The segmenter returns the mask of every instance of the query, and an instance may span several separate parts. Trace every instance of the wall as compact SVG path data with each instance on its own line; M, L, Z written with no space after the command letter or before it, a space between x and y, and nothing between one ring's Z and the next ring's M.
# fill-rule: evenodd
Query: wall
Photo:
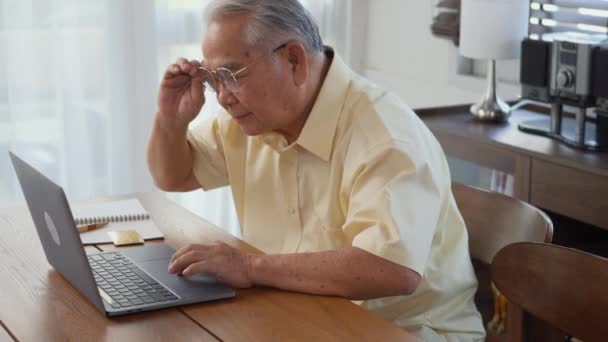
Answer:
M433 2L425 0L373 0L368 2L367 52L364 61L364 75L379 84L397 93L413 108L476 102L482 94L481 87L478 92L452 84L453 64L449 59L454 59L456 49L451 42L433 37L430 31L433 12Z
M457 75L458 51L451 41L440 39L432 36L430 29L435 1L421 0L351 0L368 9L366 47L363 62L363 74L371 80L396 93L412 108L419 108L471 103L478 101L484 92L486 85L484 78ZM496 172L456 158L448 158L453 180L486 188L492 188L493 181L496 177ZM498 84L498 94L507 99L515 99L520 90L518 86L511 84ZM499 67L506 65L499 62Z

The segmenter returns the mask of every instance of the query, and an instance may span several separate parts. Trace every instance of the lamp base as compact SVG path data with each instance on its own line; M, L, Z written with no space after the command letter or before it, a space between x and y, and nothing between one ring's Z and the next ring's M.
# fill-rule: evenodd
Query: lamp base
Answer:
M507 120L510 115L511 108L502 100L496 95L496 85L495 60L490 60L488 64L487 81L487 88L486 93L482 99L477 103L470 107L470 111L473 116L480 121L503 122Z
M482 121L501 122L507 121L510 115L511 110L508 104L499 98L492 99L484 98L479 102L471 106L470 109L471 114L478 120Z

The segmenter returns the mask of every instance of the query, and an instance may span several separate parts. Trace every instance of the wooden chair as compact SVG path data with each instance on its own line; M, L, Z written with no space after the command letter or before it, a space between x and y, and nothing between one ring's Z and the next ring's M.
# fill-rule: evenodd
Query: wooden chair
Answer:
M490 275L490 265L497 252L507 245L518 242L550 242L553 234L553 224L549 217L536 207L514 198L498 193L454 182L452 186L452 191L461 214L466 224L469 236L469 249L479 284L475 302L483 317L484 327L491 320L494 310L494 300L491 288ZM507 313L506 332L501 339L519 340L522 334L523 315L521 309L509 304ZM488 341L497 340L492 333L488 332Z
M577 250L550 244L534 243L518 243L507 246L498 252L491 266L491 278L502 293L511 301L522 307L525 312L539 318L570 336L589 342L608 340L608 259Z

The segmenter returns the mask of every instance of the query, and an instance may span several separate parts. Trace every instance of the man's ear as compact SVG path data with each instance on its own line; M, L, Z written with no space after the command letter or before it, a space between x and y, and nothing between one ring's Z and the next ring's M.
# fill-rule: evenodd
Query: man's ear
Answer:
M290 43L285 47L285 51L291 72L293 77L294 83L297 86L302 86L306 81L308 79L309 73L308 55L307 54L305 48L302 43L295 41Z

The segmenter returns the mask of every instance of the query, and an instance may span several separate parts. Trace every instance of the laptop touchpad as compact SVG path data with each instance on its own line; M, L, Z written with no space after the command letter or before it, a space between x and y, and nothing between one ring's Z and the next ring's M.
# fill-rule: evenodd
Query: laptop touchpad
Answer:
M196 283L213 284L218 283L218 282L217 278L210 274L206 273L200 273L202 274L198 274L190 276L182 276L184 279L190 282Z
M169 273L168 268L168 262L164 260L157 260L155 261L140 262L139 265L145 271L158 281L176 292L181 297L197 297L201 294L201 290L208 293L223 292L227 290L232 290L226 285L216 280L216 278L212 276L203 274L191 277L187 277Z
M147 245L139 247L132 247L126 250L120 252L124 253L123 254L139 264L143 262L157 260L166 260L167 264L168 262L175 252L171 247L165 244L161 244L159 245Z

